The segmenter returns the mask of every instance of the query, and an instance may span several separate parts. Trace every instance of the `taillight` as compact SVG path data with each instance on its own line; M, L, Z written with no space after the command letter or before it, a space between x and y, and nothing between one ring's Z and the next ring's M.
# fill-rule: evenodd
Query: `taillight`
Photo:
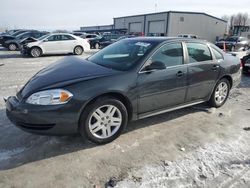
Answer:
M244 67L243 66L243 60L241 58L240 68Z

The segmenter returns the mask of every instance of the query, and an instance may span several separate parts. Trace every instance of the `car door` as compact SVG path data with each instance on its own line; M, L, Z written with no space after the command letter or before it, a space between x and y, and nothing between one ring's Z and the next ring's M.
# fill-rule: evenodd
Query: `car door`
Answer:
M77 43L76 39L69 35L63 34L65 35L61 35L61 50L65 53L72 53L74 49L75 45L76 47L76 41Z
M209 97L213 90L215 84L218 78L220 69L220 61L216 61L213 57L211 52L207 44L203 43L195 42L186 42L187 51L188 55L188 89L187 93L186 102L196 101L201 100L208 100Z
M144 67L149 64L155 62L161 62L165 64L166 68L162 70L151 71L147 71L143 69L139 72L138 79L138 114L146 113L163 109L175 106L184 103L187 87L187 66L184 60L182 42L176 43L166 44L156 51L152 57L146 62Z
M44 39L42 45L41 43L42 50L43 48L43 53L48 54L55 54L59 53L57 54L64 52L61 49L61 35L52 35L50 36L46 39Z

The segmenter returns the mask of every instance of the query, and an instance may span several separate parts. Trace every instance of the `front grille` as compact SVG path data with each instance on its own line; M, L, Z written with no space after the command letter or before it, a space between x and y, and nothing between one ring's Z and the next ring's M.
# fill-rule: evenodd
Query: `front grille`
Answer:
M47 130L52 128L56 125L54 124L31 124L20 122L18 122L17 125L26 129L35 130Z

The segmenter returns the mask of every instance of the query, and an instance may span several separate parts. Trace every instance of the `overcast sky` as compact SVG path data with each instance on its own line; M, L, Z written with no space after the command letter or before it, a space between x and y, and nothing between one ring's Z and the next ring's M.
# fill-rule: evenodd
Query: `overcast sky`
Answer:
M55 29L78 29L82 26L87 26L107 24L113 24L113 17L156 12L173 10L176 11L189 11L204 12L215 16L220 17L226 14L228 15L235 14L239 12L248 12L250 15L250 0L210 0L208 1L200 0L135 0L0 0L0 28L6 27L13 28L26 28L50 30ZM158 7L154 7L156 3Z

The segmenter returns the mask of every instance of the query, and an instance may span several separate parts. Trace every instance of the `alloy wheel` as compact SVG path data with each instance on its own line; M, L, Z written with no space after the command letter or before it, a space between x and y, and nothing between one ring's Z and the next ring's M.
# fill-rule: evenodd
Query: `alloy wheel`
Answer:
M81 55L83 52L82 48L78 46L78 47L75 48L75 54L77 55Z
M113 105L105 105L96 109L92 114L89 119L88 125L89 127L90 133L95 137L100 139L104 139L112 137L119 129L121 127L122 123L122 114L120 110L116 107Z
M32 57L39 57L41 54L40 50L37 48L35 48L31 50L31 53Z
M228 93L228 87L227 83L223 82L221 82L217 87L215 91L215 99L216 103L221 104L226 100Z
M14 51L17 49L16 45L14 44L10 44L9 46L9 50Z

